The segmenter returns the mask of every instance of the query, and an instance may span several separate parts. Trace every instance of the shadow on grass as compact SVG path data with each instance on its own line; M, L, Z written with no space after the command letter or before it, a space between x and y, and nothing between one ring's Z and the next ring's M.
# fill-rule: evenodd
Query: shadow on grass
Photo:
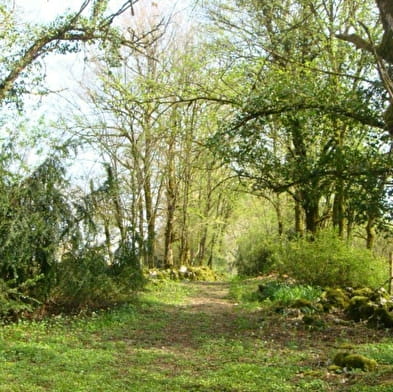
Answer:
M187 303L179 305L174 305L162 302L158 299L153 300L141 299L136 303L138 316L132 323L132 329L129 329L130 325L125 325L118 330L118 338L122 339L126 338L131 340L136 347L146 348L153 347L174 347L178 349L199 349L202 344L208 344L210 340L231 341L254 331L257 327L257 319L237 310L226 298L225 292L227 284L220 282L201 282L196 285L192 283L188 284L198 289Z

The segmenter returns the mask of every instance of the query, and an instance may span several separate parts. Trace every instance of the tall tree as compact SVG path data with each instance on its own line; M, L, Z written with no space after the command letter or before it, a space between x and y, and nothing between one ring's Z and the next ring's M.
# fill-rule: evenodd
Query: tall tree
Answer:
M351 4L325 0L317 2L292 0L281 3L244 2L240 1L228 2L211 11L211 17L225 30L224 41L231 37L231 29L236 31L238 43L231 46L229 58L235 75L243 72L244 85L249 85L249 91L242 97L243 103L230 125L223 125L223 131L217 135L217 144L238 174L253 181L256 189L268 189L278 193L288 192L293 196L295 205L301 207L305 218L306 229L314 234L330 213L330 204L333 197L333 221L343 236L345 211L345 185L352 182L351 177L362 175L351 160L352 147L365 149L364 136L371 129L366 126L384 128L374 98L365 93L364 85L375 86L370 72L370 58L361 53L355 58L336 37L341 24L352 19L354 10ZM373 175L387 175L388 169L383 165ZM363 14L369 10L366 3ZM277 150L277 142L282 147Z

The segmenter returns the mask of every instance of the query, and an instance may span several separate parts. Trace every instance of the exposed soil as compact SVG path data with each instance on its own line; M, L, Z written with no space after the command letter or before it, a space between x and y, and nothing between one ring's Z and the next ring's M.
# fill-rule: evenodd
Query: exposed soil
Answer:
M183 349L190 348L197 348L201 336L216 338L222 337L227 338L236 337L240 333L238 320L246 316L246 314L238 309L236 303L228 297L229 287L228 283L218 282L191 282L186 284L192 286L193 294L187 298L184 304L165 308L167 318L165 329L165 338L157 340L156 344L164 346L176 346L181 345ZM255 325L248 325L253 329Z

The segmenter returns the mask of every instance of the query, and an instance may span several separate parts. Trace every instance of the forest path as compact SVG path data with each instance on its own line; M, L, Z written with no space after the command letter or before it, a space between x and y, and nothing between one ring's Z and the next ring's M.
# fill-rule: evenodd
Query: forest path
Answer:
M182 288L186 294L180 299L167 297L162 299L162 302L155 302L154 306L144 310L144 321L149 327L139 331L136 338L139 342L144 341L146 345L183 351L189 349L198 349L203 345L219 340L225 342L234 338L251 336L257 327L255 318L249 313L240 309L237 305L229 296L229 284L225 282L191 282L187 283L178 283L178 287Z
M250 307L245 303L238 305L230 298L228 291L239 294L234 283L170 282L150 282L136 301L86 317L66 318L58 317L40 322L11 324L0 329L0 392L126 392L343 392L392 392L392 340L390 334L378 339L379 332L363 326L362 333L355 336L352 324L344 330L342 325L315 330L306 329L297 319L285 318L280 314ZM328 363L343 342L357 344L363 353L370 343L380 341L368 351L378 356L382 363L377 373L329 372ZM259 282L251 282L252 293Z

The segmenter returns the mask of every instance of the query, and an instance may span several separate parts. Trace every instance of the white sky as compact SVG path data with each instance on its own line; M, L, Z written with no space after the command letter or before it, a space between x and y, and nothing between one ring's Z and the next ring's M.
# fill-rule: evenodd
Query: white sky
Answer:
M38 108L29 104L30 99L26 99L27 118L34 119L44 115L47 120L56 121L64 112L62 109L67 106L66 99L72 97L75 90L78 89L78 82L83 76L83 61L84 53L77 54L57 55L52 54L45 59L47 75L45 85L51 90L57 91L64 90L61 94L51 94L42 98L41 104ZM21 17L22 22L44 24L52 21L58 16L66 13L79 10L84 0L12 0L16 10ZM190 0L140 0L135 7L136 19L140 9L143 12L150 9L159 13L169 9L172 11L181 9L186 7L190 4ZM94 154L88 153L83 157L79 157L87 164L77 165L77 170L82 177L87 176L95 165L93 161L97 158ZM109 4L115 7L124 4L127 0L110 0Z
M56 17L65 13L79 10L84 0L12 0L18 12L26 22L35 23L47 23L54 20ZM47 57L46 61L48 68L47 83L50 89L55 90L60 90L69 86L80 68L80 59L84 56L73 55L51 55ZM183 9L190 5L190 0L140 0L135 4L136 19L139 11L145 12L149 9L155 11L159 14L167 10L171 11ZM124 4L127 0L109 0L109 6L115 9Z
M47 22L53 20L57 15L61 15L68 9L72 10L76 10L82 4L82 0L18 0L14 0L15 5L18 11L22 12L24 17L27 20L33 22Z

